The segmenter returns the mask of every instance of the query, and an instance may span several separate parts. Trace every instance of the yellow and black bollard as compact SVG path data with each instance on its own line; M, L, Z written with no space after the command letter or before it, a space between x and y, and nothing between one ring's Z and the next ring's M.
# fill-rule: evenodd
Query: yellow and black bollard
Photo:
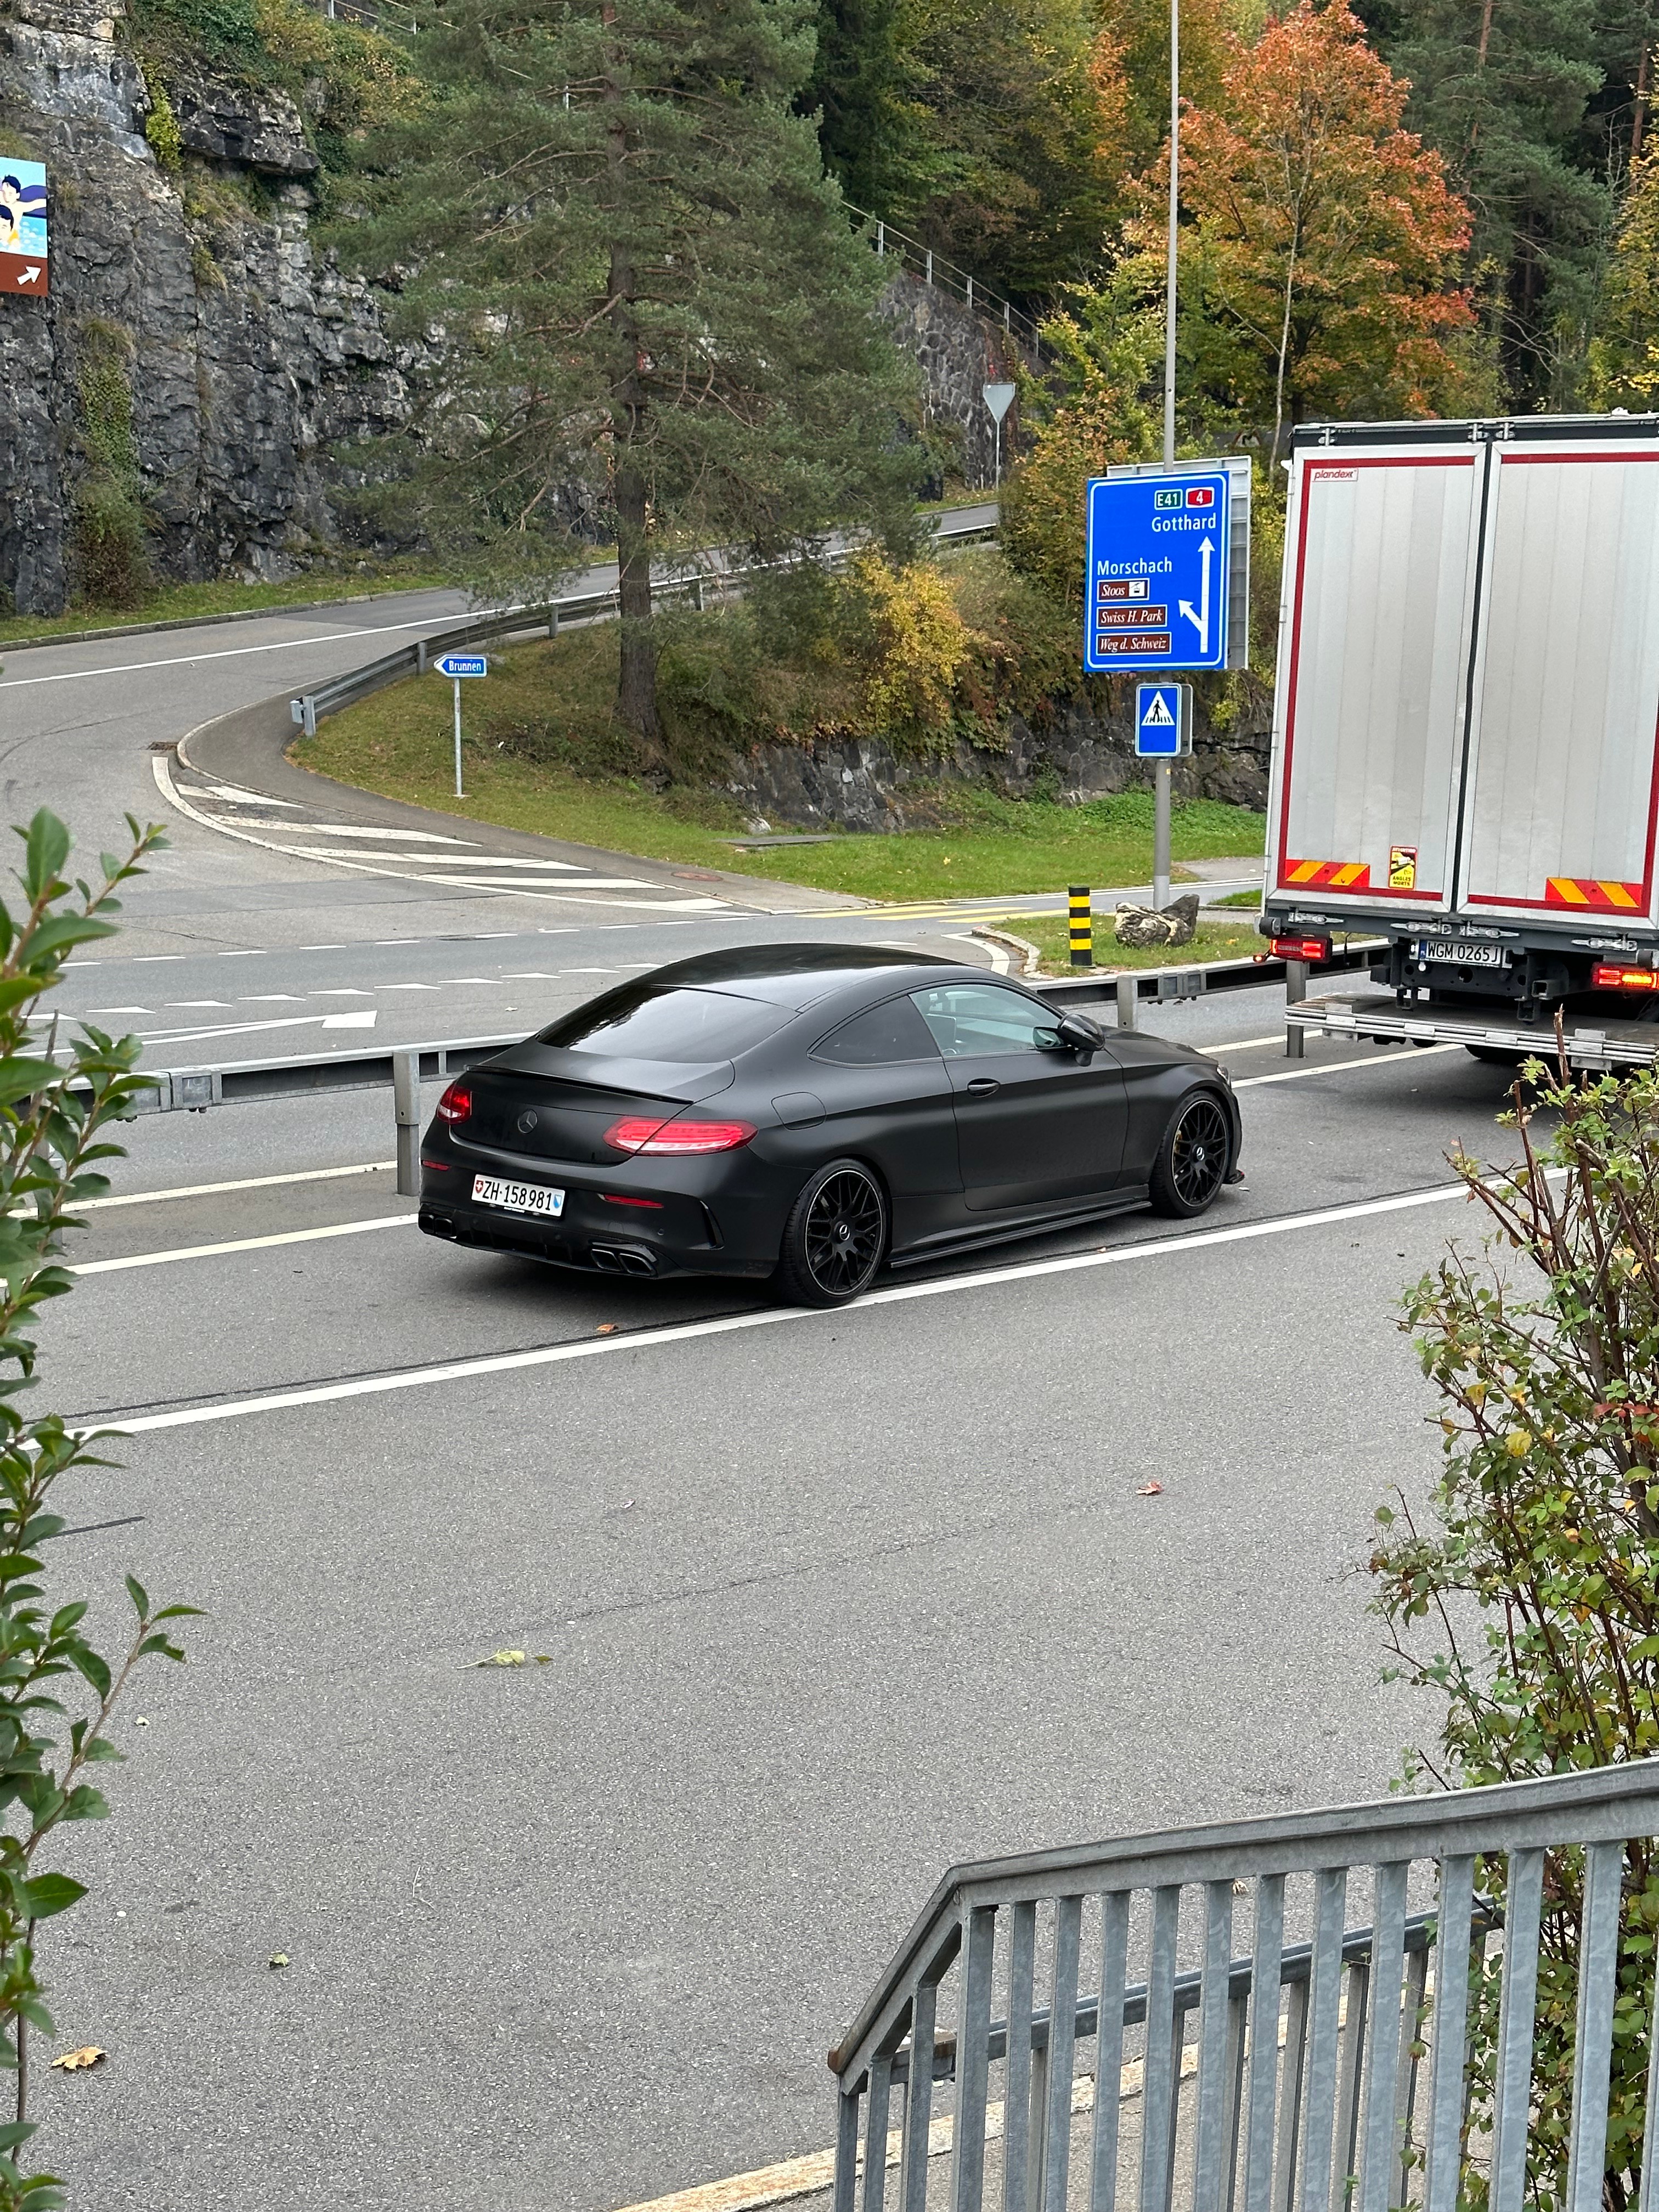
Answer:
M1093 967L1091 888L1073 885L1069 889L1069 937L1071 965L1074 968L1085 969Z

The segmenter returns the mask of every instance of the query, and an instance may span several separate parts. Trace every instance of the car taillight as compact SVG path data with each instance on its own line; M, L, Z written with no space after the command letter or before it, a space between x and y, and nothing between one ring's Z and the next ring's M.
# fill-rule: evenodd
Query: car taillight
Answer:
M676 1155L714 1153L739 1147L756 1135L756 1127L742 1121L672 1121L643 1117L623 1117L611 1126L601 1141L623 1152L637 1154Z
M436 1110L438 1117L452 1124L464 1122L471 1117L473 1109L473 1096L470 1086L459 1079L451 1083L441 1097Z
M1646 968L1598 963L1592 969L1591 983L1594 988L1638 990L1650 990L1659 988L1659 972Z
M1313 936L1274 936L1272 940L1272 952L1274 957L1301 962L1315 962L1326 960L1331 957L1332 945L1330 939Z

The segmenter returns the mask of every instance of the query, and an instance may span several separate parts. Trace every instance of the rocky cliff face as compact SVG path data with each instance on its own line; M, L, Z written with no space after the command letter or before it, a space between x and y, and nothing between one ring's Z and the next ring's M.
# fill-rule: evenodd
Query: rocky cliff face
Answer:
M119 0L0 0L0 150L46 161L51 188L51 294L46 301L0 297L0 379L9 403L0 412L0 583L21 612L57 613L74 586L76 492L87 433L82 368L91 333L106 357L115 337L128 363L133 463L156 567L177 579L288 573L337 532L325 456L329 446L397 426L408 414L407 370L382 331L373 288L342 276L313 252L309 232L316 160L290 101L203 80L168 87L181 159L168 170L144 134L153 106L139 69L116 37Z

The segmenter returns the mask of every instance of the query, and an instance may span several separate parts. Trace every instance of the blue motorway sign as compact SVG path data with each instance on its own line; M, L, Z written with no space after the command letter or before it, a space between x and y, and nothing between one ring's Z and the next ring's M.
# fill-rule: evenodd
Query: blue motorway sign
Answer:
M1085 667L1097 672L1218 668L1226 666L1230 534L1229 475L1223 469L1200 468L1187 472L1125 476L1091 480L1086 488Z
M436 659L433 665L437 673L449 678L481 678L488 674L488 664L486 656L454 653L447 653Z
M1175 682L1139 684L1136 688L1135 752L1139 757L1171 758L1182 756L1187 748L1187 704L1184 695L1189 688Z

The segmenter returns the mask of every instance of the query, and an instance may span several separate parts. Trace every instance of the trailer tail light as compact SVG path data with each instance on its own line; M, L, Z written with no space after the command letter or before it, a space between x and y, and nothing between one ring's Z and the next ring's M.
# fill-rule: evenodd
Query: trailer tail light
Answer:
M628 1153L677 1156L715 1153L737 1148L747 1143L757 1133L755 1126L741 1121L691 1121L630 1116L618 1120L606 1130L601 1142Z
M1652 990L1659 988L1659 972L1646 968L1598 963L1592 969L1592 988L1599 989Z
M450 1084L438 1102L436 1111L439 1118L451 1124L464 1122L470 1119L473 1109L473 1096L471 1085L459 1079Z
M1332 942L1329 938L1310 936L1274 936L1272 940L1272 953L1275 957L1304 963L1328 960L1332 955Z

